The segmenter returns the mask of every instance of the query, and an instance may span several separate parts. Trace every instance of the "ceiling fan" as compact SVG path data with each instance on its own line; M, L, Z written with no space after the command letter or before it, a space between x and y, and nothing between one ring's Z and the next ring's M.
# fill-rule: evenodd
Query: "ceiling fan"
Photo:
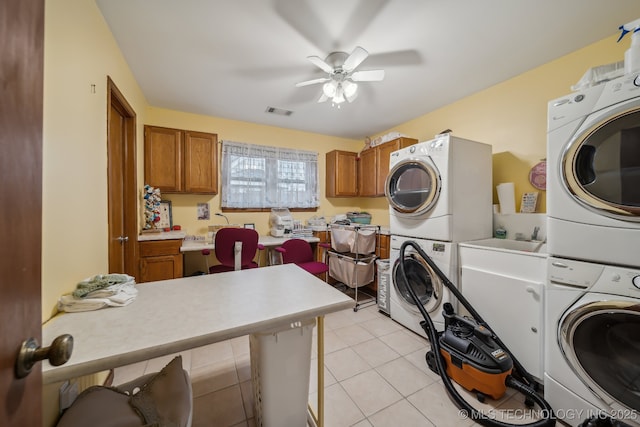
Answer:
M355 71L358 66L369 56L368 52L358 45L349 56L344 52L334 52L329 54L325 60L317 56L308 56L309 61L325 72L329 74L329 77L319 78L298 83L297 82L296 87L301 87L315 84L324 83L322 95L317 102L324 102L331 99L334 104L340 104L345 101L352 102L357 96L358 82L380 81L384 79L384 70L371 70Z

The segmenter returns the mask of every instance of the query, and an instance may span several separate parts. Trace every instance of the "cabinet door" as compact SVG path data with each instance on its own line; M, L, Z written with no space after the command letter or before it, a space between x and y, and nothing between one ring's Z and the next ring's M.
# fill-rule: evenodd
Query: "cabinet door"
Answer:
M390 256L390 236L385 234L378 234L378 245L377 256L381 259L388 259Z
M377 196L377 184L378 168L377 149L373 148L361 152L358 164L359 172L359 196Z
M182 255L165 255L161 256L140 258L140 277L138 282L145 282L165 280L182 277L183 273L183 266Z
M185 131L184 146L184 181L185 179L184 191L190 193L196 193L217 194L218 190L218 180L217 159L218 147L216 134L189 131Z
M463 295L525 368L529 372L539 380L543 380L543 300L543 284L519 278L511 277L493 273L474 268L461 267L461 290Z
M139 266L140 272L137 281L142 282L164 280L183 277L183 257L180 251L182 240L170 240L144 241L139 243L139 247L140 261Z
M357 167L357 153L338 150L330 151L326 156L326 197L354 197L358 195L357 188L357 176L358 172Z
M159 188L161 192L179 192L183 191L182 152L183 154L183 133L181 130L166 128L149 126L145 126L144 131L145 136L144 145L144 159L145 183L155 187Z

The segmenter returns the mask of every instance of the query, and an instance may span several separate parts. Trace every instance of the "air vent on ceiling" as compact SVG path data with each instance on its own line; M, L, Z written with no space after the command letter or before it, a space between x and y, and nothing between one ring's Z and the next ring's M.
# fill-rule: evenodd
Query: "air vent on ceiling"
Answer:
M267 107L266 112L268 113L280 115L285 116L289 116L293 114L293 111L289 110L282 109L274 107Z

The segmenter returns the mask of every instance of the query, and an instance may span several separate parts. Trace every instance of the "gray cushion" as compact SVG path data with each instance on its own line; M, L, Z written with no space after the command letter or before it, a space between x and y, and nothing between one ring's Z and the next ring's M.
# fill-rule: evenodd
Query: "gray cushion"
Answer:
M176 427L189 427L191 422L192 402L191 384L187 372L182 369L182 356L177 356L157 374L146 375L128 383L131 387L124 386L116 387L93 386L82 392L75 401L63 414L58 422L56 427L76 427L80 426L103 427L134 427L147 426ZM131 396L131 389L140 387L138 392Z

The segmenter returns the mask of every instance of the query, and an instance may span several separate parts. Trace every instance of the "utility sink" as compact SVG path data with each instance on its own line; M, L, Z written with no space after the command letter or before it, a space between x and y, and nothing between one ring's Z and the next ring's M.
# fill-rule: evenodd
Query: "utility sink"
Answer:
M539 253L543 254L546 253L546 243L542 241L525 241L506 239L490 238L481 240L465 242L466 245L483 247L506 250L509 251L515 251L535 253Z

